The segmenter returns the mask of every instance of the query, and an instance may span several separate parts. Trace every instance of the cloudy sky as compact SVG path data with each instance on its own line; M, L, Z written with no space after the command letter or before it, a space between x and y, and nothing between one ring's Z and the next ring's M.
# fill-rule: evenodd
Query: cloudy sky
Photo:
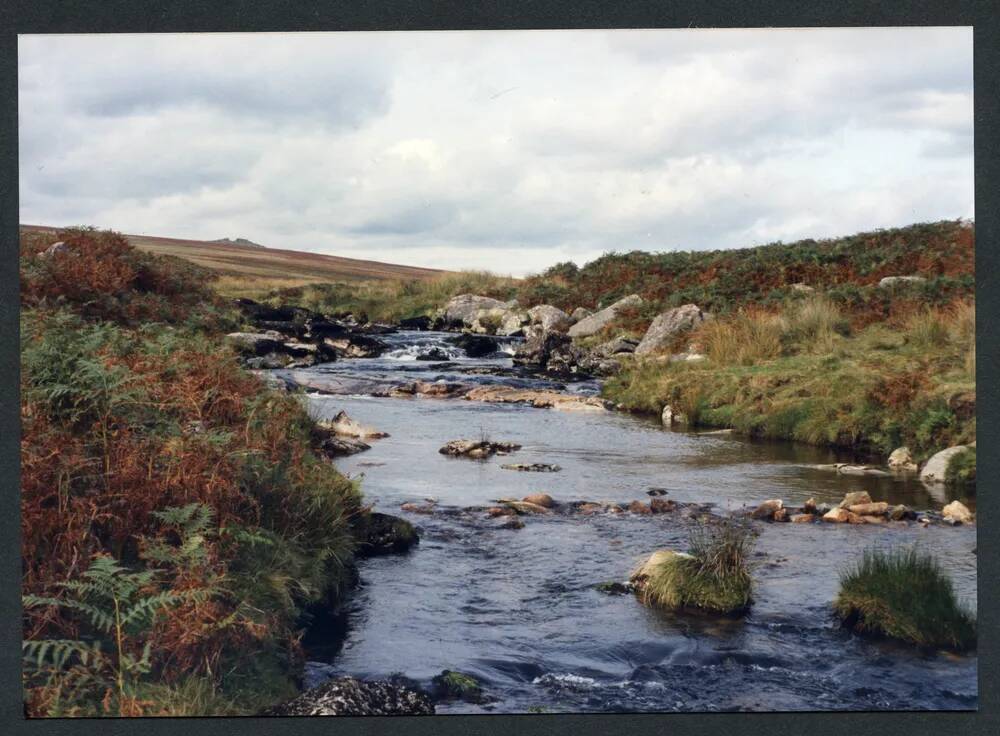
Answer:
M482 268L522 275L568 259L582 264L606 251L723 248L835 235L920 221L973 216L972 29L900 29L553 32L20 36L19 50L20 214L23 223L56 225L89 224L128 232L193 238L246 237L265 245L443 268Z

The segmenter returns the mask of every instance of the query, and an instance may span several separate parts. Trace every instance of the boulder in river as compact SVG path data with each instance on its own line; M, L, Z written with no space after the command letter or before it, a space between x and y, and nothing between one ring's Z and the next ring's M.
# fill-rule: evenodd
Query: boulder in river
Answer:
M324 429L328 429L338 435L363 439L374 439L388 437L389 435L374 428L360 423L353 419L343 409L331 419L321 419L317 421L317 425Z
M942 510L942 515L945 520L955 523L966 524L973 522L973 514L964 504L956 500L946 505Z
M527 312L532 325L540 325L544 331L566 332L574 321L562 310L549 304L542 304L531 308Z
M423 315L401 319L398 324L399 328L405 330L427 331L431 329L432 325L432 320L429 316Z
M695 608L722 614L735 614L745 612L751 605L751 581L744 568L743 574L727 573L724 578L713 574L705 574L699 561L691 555L670 550L660 550L655 552L632 573L629 580L636 592L644 603L670 609Z
M635 351L637 355L649 354L666 349L678 334L691 330L712 317L694 304L686 304L660 314L653 320Z
M350 358L372 358L380 356L387 348L386 343L374 337L361 334L351 334L343 337L335 338L328 337L323 338L322 345L332 349L340 355Z
M326 682L290 700L262 711L260 716L359 716L382 715L432 715L436 712L430 698L426 695L386 680L365 681L350 677L343 677Z
M944 483L946 480L948 467L952 460L967 451L970 447L965 445L958 445L938 452L931 457L920 471L920 479L926 483Z
M917 470L918 468L912 457L910 450L906 447L899 447L890 454L887 463L890 470L901 472L912 472Z
M673 500L656 497L650 500L649 505L651 512L655 514L673 512L676 508L676 504Z
M225 341L237 348L242 354L249 355L262 356L274 352L284 352L282 337L277 333L260 333L236 332L225 335Z
M477 311L474 316L469 328L473 333L506 336L523 335L523 327L531 321L526 311L505 305L500 307L494 307Z
M499 350L499 344L494 338L487 336L464 333L448 339L448 342L460 348L465 351L468 357L475 358L482 357Z
M516 348L513 357L513 364L540 370L545 370L556 353L570 346L571 340L565 333L538 328L531 330L526 340Z
M471 703L482 703L486 700L480 683L472 676L461 672L449 670L444 670L432 679L433 692L436 700L460 700Z
M318 445L321 452L328 457L332 458L352 455L366 450L370 449L370 445L357 438L337 436L336 434L331 433L325 435L318 441Z
M439 449L439 453L452 456L480 459L496 454L509 454L517 450L521 449L521 445L511 442L494 442L486 439L480 440L464 440L451 440Z
M507 464L501 465L502 469L514 470L524 472L560 472L561 466L543 463L536 463L530 464L518 463L516 464Z
M578 321L569 328L568 333L573 338L587 337L596 334L612 323L618 316L619 312L625 308L642 306L643 300L639 295L633 294L617 301L605 308Z
M359 543L356 553L356 557L363 558L404 553L419 543L419 537L412 524L404 519L384 513L368 511L353 517L353 527Z
M790 516L790 521L793 523L812 523L816 518L813 514L809 513L802 513Z

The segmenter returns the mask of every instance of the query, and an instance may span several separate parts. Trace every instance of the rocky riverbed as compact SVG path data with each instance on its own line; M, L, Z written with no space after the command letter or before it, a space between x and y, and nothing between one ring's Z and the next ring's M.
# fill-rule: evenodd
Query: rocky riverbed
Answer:
M363 479L365 494L377 510L412 522L421 541L405 555L375 556L360 562L360 581L338 626L316 625L306 638L308 686L344 677L405 683L416 692L432 693L443 671L457 671L473 679L488 697L438 699L436 712L968 709L977 705L976 656L914 650L896 643L860 638L841 628L830 612L840 572L866 546L917 543L938 555L966 603L976 604L975 524L947 524L941 510L957 499L974 509L974 501L908 473L844 473L838 467L863 467L858 458L825 449L665 427L660 421L618 413L597 397L599 382L578 374L562 377L513 361L525 338L496 336L495 351L466 341L474 358L448 332L401 330L377 335L379 354L269 371L269 379L307 388L311 411L328 425L352 429L343 438L369 447L336 461L343 472ZM734 619L652 611L630 595L613 596L638 561L659 548L684 549L689 529L732 515L752 515L762 504L778 499L786 513L758 513L754 602L748 615ZM829 523L847 494L864 491L873 506L857 496L843 513L882 518L882 523ZM440 452L458 438L473 454ZM901 505L913 513L892 520L890 510ZM779 523L805 513L813 524Z

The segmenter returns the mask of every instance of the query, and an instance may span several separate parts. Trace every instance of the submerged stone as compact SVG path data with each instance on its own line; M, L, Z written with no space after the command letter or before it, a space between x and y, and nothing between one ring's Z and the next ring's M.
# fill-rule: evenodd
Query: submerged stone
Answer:
M373 681L364 681L349 677L343 677L322 684L288 701L261 711L260 716L358 716L381 715L433 715L435 711L433 703L426 695L385 680Z

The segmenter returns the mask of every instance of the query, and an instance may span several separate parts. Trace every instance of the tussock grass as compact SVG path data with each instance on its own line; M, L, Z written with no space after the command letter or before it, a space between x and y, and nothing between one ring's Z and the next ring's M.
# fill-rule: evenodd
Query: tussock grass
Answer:
M723 364L750 365L777 357L782 353L782 341L787 328L787 322L779 315L765 313L741 312L729 319L708 321L700 328L694 340L702 345L705 352L713 362Z
M682 555L658 552L632 576L638 582L641 599L646 603L670 609L692 608L726 614L734 614L746 611L751 604L752 582L749 559L753 544L752 530L744 522L728 521L720 525L698 528L690 534L688 554Z
M977 634L974 614L962 607L957 600L951 582L935 558L912 547L885 550L876 548L865 550L859 562L841 575L841 587L834 605L835 611L845 624L858 632L878 634L924 646L947 647L962 650L975 647Z

